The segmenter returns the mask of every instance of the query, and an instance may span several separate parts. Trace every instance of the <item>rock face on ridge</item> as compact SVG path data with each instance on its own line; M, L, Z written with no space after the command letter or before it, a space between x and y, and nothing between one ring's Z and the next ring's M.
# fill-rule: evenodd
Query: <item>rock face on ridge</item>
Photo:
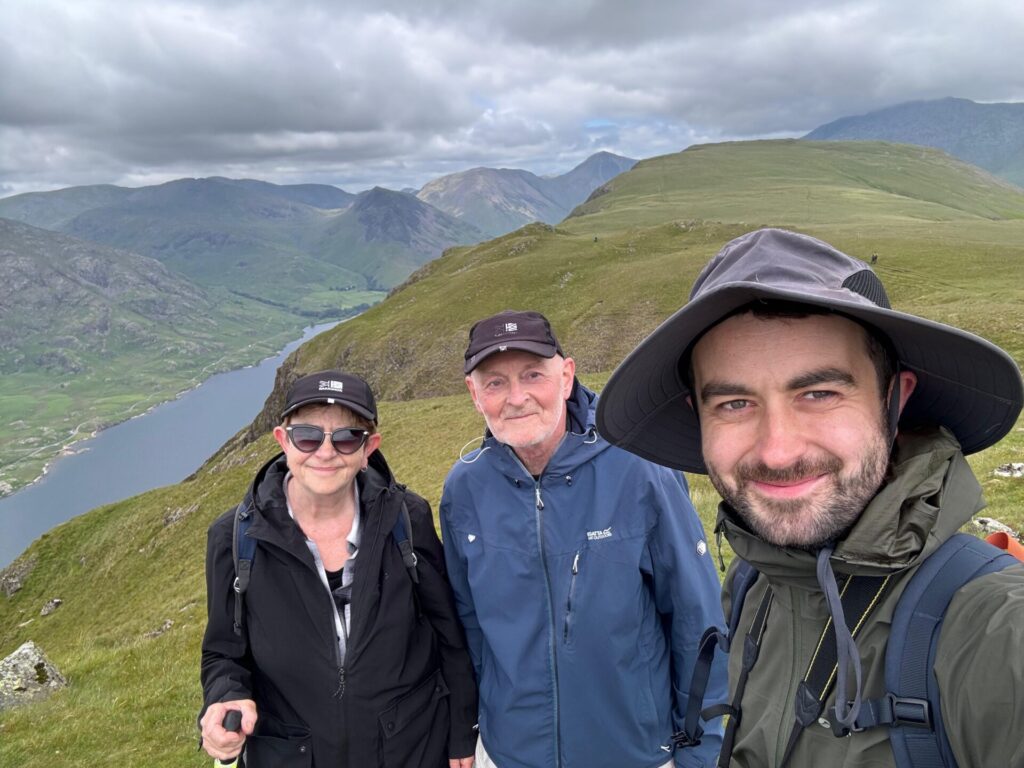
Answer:
M67 681L34 642L28 641L0 662L0 712L5 710L47 697L52 693L67 686Z

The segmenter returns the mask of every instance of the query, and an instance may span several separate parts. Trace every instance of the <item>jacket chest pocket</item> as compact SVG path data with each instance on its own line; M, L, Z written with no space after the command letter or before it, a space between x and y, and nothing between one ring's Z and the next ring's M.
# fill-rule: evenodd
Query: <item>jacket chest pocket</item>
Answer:
M445 761L449 728L449 689L438 669L411 691L400 698L379 714L378 719L381 737L381 753L382 765L386 768L407 768L411 766L430 766Z
M578 585L585 562L586 556L586 549L580 549L574 553L571 563L564 616L563 631L563 641L566 646L572 646L576 611L578 611Z

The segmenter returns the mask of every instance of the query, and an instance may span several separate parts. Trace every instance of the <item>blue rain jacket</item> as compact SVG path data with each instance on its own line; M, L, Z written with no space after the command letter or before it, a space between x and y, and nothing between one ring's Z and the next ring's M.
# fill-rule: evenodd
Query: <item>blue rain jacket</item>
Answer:
M700 746L672 751L672 734L680 730L688 699L688 689L701 635L709 625L725 626L720 605L720 587L702 527L690 501L684 475L609 445L594 427L597 396L576 381L568 406L569 430L539 480L534 480L511 449L487 433L481 447L459 460L446 479L440 511L446 563L480 687L480 733L486 750L500 768L654 768L674 759L677 766L713 766L721 744L720 721L711 723ZM724 701L726 694L725 656L719 653L703 706Z

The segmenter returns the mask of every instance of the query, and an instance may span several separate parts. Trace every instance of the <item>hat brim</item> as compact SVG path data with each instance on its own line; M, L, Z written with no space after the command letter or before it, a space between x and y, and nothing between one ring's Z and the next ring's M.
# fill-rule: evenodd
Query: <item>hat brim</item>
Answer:
M528 352L546 358L553 358L559 352L554 346L548 343L519 340L512 340L507 342L497 343L487 347L466 360L464 367L464 373L468 375L485 359L497 353L515 350Z
M598 401L597 420L599 431L610 442L657 463L689 472L706 473L702 455L699 422L687 401L690 391L679 369L680 358L702 334L733 311L756 299L776 299L823 307L861 321L878 329L891 341L901 365L917 374L918 381L899 421L902 428L924 425L942 425L954 433L966 455L994 445L1013 428L1024 401L1024 385L1018 365L1002 349L968 332L908 314L842 298L842 294L824 297L747 282L730 283L694 300L671 316L633 350L612 374Z
M297 402L281 413L282 420L302 407L313 404L340 405L365 418L377 424L377 416L371 412L362 405L351 401L343 397L331 396L313 396Z

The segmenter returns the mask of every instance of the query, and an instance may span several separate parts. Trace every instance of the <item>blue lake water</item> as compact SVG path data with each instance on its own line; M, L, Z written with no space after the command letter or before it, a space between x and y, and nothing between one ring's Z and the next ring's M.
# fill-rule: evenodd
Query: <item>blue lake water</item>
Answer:
M303 336L285 347L279 354L253 366L213 376L198 387L138 417L109 428L90 439L75 444L76 453L54 460L44 478L0 501L0 569L11 563L32 541L55 526L89 510L161 486L178 483L194 471L227 440L256 416L272 389L277 369L286 357L302 343L337 324L333 322L307 328Z

